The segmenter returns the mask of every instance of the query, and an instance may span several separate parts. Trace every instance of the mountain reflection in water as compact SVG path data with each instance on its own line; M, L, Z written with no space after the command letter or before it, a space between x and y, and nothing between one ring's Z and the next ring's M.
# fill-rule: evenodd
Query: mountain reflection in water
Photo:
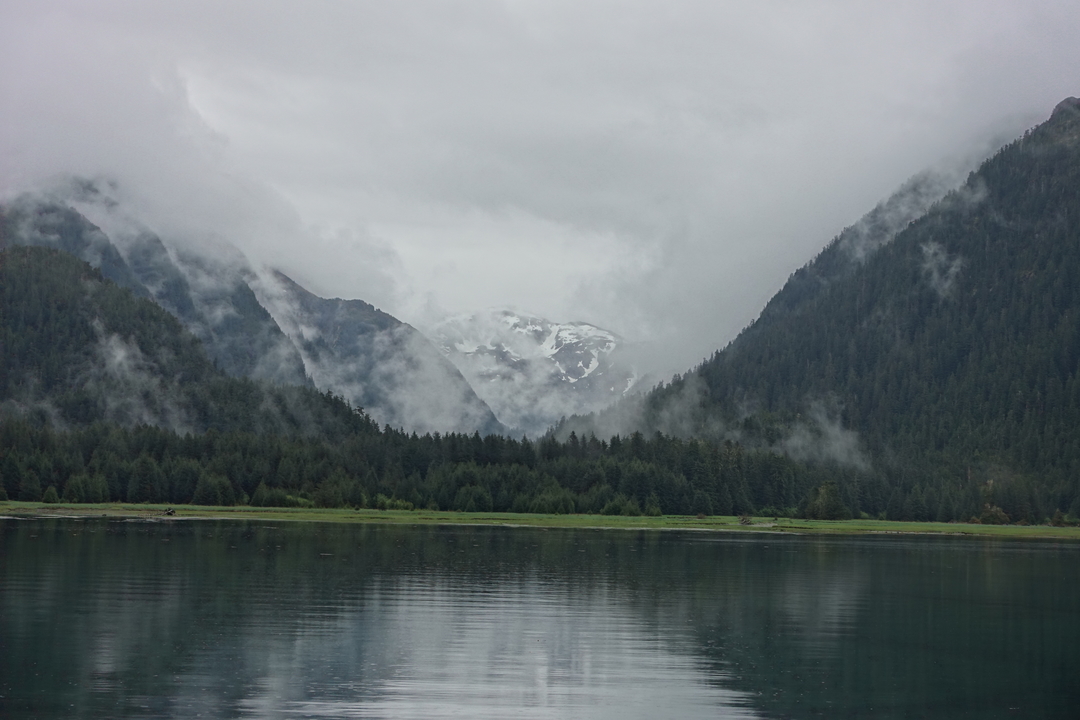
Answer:
M627 718L852 717L1073 717L1078 700L1080 616L1079 548L1069 545L975 541L968 539L841 539L656 532L196 521L0 520L0 717L524 717Z

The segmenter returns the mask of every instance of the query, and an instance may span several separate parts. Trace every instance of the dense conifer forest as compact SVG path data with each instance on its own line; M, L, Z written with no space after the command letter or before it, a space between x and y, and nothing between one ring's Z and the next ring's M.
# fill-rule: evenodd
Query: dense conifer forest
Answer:
M719 446L637 434L624 440L517 441L493 435L416 435L378 425L340 398L304 387L277 386L230 377L210 363L198 341L157 305L111 283L92 267L60 251L16 246L0 254L3 310L0 321L5 358L0 384L4 420L0 428L2 494L10 499L35 500L54 497L78 502L113 501L233 504L404 507L535 512L678 513L747 513L768 505L792 513L806 489L830 478L770 453L744 454L737 445Z
M562 443L550 435L536 442L476 434L418 435L378 425L340 398L307 388L269 385L229 377L208 362L197 341L156 305L108 282L86 264L60 252L36 248L14 248L3 253L3 339L6 355L3 394L5 419L0 428L2 494L20 500L60 499L76 502L128 501L232 505L411 508L561 513L652 514L771 514L839 518L861 513L911 519L965 519L981 514L989 499L1018 519L1043 520L1061 506L1052 500L988 498L973 484L966 493L918 493L901 498L882 475L838 463L797 461L767 449L751 449L730 441L686 440L659 433L602 439L572 435ZM106 371L102 354L123 341L128 361Z
M1067 522L1080 513L1080 102L1065 101L1051 119L990 158L966 183L878 248L855 248L866 228L845 231L791 280L735 342L690 372L658 388L636 407L636 426L618 434L599 433L603 418L574 418L540 441L450 433L419 436L379 425L338 397L306 387L281 386L230 377L211 362L197 339L160 307L111 283L89 266L62 252L35 248L0 249L0 498L23 499L442 509L561 513L656 514L753 514L992 522ZM677 433L667 425L677 408L681 422ZM822 450L844 439L844 452Z
M777 447L813 415L855 434L865 461L890 489L887 512L892 517L903 504L919 507L970 495L975 487L1014 520L1059 509L1080 515L1080 101L1072 98L1060 104L1050 120L999 151L956 190L885 242L873 235L874 213L836 238L816 259L795 273L759 316L737 339L695 369L650 393L642 404L621 408L644 433L667 428L671 417L679 417L681 432L700 437L738 437L751 447ZM564 424L562 432L600 427L618 412L595 418L576 418Z

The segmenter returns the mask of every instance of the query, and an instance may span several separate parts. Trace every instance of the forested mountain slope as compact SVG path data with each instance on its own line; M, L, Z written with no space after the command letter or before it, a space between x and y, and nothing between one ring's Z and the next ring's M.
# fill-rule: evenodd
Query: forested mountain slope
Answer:
M159 237L143 227L115 222L109 235L68 203L93 208L106 205L102 215L108 219L108 205L94 183L73 181L65 194L52 197L25 195L0 208L0 245L30 245L63 250L99 268L104 276L140 296L152 299L175 316L202 341L210 357L230 375L290 384L311 384L299 355L243 280L241 274L223 264L187 253L170 254Z
M168 313L108 283L101 274L59 252L17 247L0 254L1 408L10 420L0 419L0 472L6 494L34 498L48 477L58 493L75 497L108 497L181 501L196 495L209 502L302 503L577 512L721 513L762 511L832 518L858 513L908 519L1040 522L1060 513L1080 514L1080 100L1067 100L1049 120L987 161L966 183L910 222L883 206L832 242L813 262L795 274L753 325L706 363L618 411L642 431L604 440L589 435L617 413L571 420L561 428L565 439L546 438L537 444L475 434L413 435L378 427L337 399L300 388L278 392L219 373ZM364 320L368 307L338 306L316 298L307 313L329 319L321 333ZM223 430L188 437L168 430ZM200 496L192 477L210 488Z
M795 273L754 322L736 340L694 370L649 394L641 405L619 409L640 430L675 429L683 435L740 438L743 442L786 449L801 432L801 452L825 451L841 436L851 457L908 494L916 487L1013 487L1026 497L1038 495L1076 502L1080 477L1080 100L1062 101L1049 120L988 159L965 183L889 239L860 252L854 227L839 236L813 261ZM576 418L561 429L586 431L616 417L614 412L594 418Z
M411 326L361 300L327 299L316 296L279 271L273 271L250 283L260 300L301 354L307 371L319 388L331 388L378 416L381 423L420 432L477 431L484 435L507 431L457 368L438 352L438 348Z
M729 413L741 404L757 403L768 412L805 412L812 401L838 401L845 426L858 429L876 456L931 456L966 465L975 459L1071 480L1080 475L1080 191L1080 100L1062 102L1050 120L990 158L964 185L847 274L831 281L814 279L816 269L845 260L842 240L833 243L814 263L798 273L740 338L693 373L707 388L707 407ZM659 392L653 401L662 406L666 392Z
M19 246L0 253L0 499L40 500L51 487L53 496L81 502L107 500L187 502L399 507L546 512L665 513L727 513L811 503L820 485L834 476L830 468L804 466L772 453L637 435L627 439L532 443L477 433L418 435L381 427L340 399L305 387L276 385L228 376L208 359L199 340L157 304L107 280L100 272L62 250ZM364 308L337 308L347 314Z
M65 252L37 247L13 247L0 253L0 419L27 418L62 428L104 421L124 426L157 425L181 432L245 430L255 432L336 437L372 429L372 423L341 401L308 388L268 385L228 376L211 362L198 339L185 330L178 320L156 304L108 281L100 272Z
M0 207L0 248L17 244L61 249L100 269L104 277L160 304L200 340L212 361L230 376L297 385L313 385L344 397L382 423L417 431L461 431L500 432L506 430L451 362L413 328L359 300L323 300L278 273L256 271L239 252L222 243L211 250L189 241L170 245L135 217L129 216L108 182L72 179L47 192L25 194Z

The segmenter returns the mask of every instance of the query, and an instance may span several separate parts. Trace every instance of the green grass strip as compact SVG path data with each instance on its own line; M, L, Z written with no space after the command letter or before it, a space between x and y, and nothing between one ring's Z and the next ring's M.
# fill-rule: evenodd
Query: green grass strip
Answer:
M558 515L503 513L468 513L455 511L283 508L268 508L245 506L217 507L187 505L109 504L53 504L7 501L0 503L0 516L23 518L52 517L103 517L149 519L238 519L349 523L521 526L555 528L645 529L847 535L912 534L961 535L999 538L1080 540L1080 527L995 525L867 520L828 521L756 517L746 526L735 516L683 516L637 517L594 515ZM164 514L170 508L174 515Z

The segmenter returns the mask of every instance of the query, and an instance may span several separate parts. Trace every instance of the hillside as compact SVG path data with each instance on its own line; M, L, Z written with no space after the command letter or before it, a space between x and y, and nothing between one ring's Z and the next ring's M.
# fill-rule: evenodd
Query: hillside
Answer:
M230 376L210 362L200 341L159 305L107 280L99 270L61 250L19 246L0 252L0 497L40 501L46 490L72 501L128 500L231 504L416 507L539 512L688 513L751 508L747 481L780 467L789 478L793 490L819 485L822 477L772 455L742 455L738 448L706 448L637 437L626 443L532 443L476 434L417 435L379 426L339 398L304 387L275 385ZM341 312L364 310L352 305Z
M38 500L49 486L60 496L79 501L107 499L231 504L246 498L255 505L305 504L548 512L604 512L609 514L733 512L782 501L791 504L822 483L825 475L774 455L636 436L625 442L578 441L533 443L498 437L449 433L419 436L379 426L339 398L304 387L276 385L228 376L207 357L200 341L157 304L109 281L97 270L65 252L41 247L14 247L0 252L0 434L0 497ZM364 314L360 305L337 310Z
M999 151L954 191L890 237L871 243L860 242L866 221L838 236L809 264L795 273L751 326L702 365L649 394L640 405L626 405L594 418L576 418L559 429L562 434L628 425L648 433L658 429L690 436L738 439L751 445L773 447L798 457L831 457L885 478L907 498L933 490L936 499L975 485L1020 516L1034 515L1033 507L1080 506L1080 225L1080 101L1071 98L1059 104L1048 121Z
M104 276L141 297L150 298L183 323L202 343L211 360L228 375L280 384L313 386L343 396L381 423L416 431L459 431L502 432L504 428L453 365L413 328L359 300L322 299L278 273L256 271L239 252L220 242L214 249L183 241L167 243L114 199L109 183L72 179L48 192L24 195L0 207L0 246L25 245L62 249L100 269Z
M177 318L201 340L211 358L229 375L289 384L310 384L299 356L238 274L221 264L186 253L170 253L158 236L135 224L113 220L114 206L94 183L74 181L52 197L24 195L0 209L0 245L30 245L63 250L101 270L103 276L141 297L151 298ZM109 234L82 213L99 214L98 222L109 227Z
M416 329L361 300L327 299L316 296L281 272L270 272L250 282L259 299L299 351L307 370L317 387L333 389L371 412L382 423L419 432L477 431L483 435L505 432L505 428L458 370Z
M370 421L337 399L308 388L262 384L228 376L208 358L199 340L184 329L179 321L156 304L110 282L100 272L65 252L35 247L13 247L0 253L0 420L22 418L62 428L104 422L126 427L157 425L179 432L236 431L334 437L371 430Z

